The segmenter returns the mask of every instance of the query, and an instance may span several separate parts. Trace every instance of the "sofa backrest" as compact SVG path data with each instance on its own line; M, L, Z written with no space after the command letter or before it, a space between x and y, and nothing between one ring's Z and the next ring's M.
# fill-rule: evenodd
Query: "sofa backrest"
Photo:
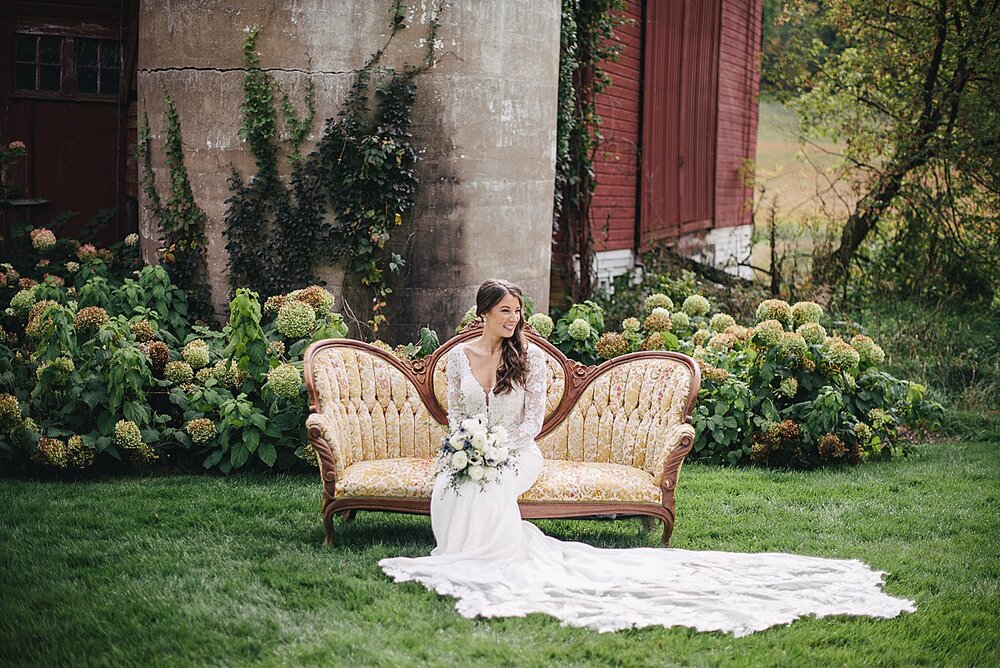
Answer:
M365 343L343 339L316 342L306 354L306 380L311 400L311 411L327 415L338 430L345 467L357 461L404 457L428 458L434 455L448 430L427 408L430 397L426 381L421 382L422 365L403 362L390 353Z
M662 352L650 354L638 353L617 358L599 366L589 381L572 393L554 428L537 441L545 458L566 460L623 464L651 471L650 453L664 437L670 426L685 423L689 417L692 386L698 382L698 375L692 366L678 356Z

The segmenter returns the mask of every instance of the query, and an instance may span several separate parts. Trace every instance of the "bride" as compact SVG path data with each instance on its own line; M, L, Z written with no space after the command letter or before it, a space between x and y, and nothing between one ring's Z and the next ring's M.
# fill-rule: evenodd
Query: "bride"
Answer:
M453 429L466 417L482 413L507 430L517 466L503 469L496 482L451 484L448 469L437 475L431 502L431 522L436 544L429 557L381 559L379 566L395 581L417 581L441 594L455 596L457 611L465 617L521 616L537 612L552 615L568 625L592 628L600 632L655 625L691 627L699 631L725 631L741 636L808 615L852 614L889 618L914 609L914 602L889 596L880 590L883 574L856 560L837 560L778 553L750 554L658 548L601 549L577 542L564 542L544 535L534 524L521 520L517 500L540 475L544 461L534 439L542 428L546 394L543 350L523 339L523 291L504 280L487 280L478 290L476 312L484 320L481 337L453 347L447 361L449 426Z

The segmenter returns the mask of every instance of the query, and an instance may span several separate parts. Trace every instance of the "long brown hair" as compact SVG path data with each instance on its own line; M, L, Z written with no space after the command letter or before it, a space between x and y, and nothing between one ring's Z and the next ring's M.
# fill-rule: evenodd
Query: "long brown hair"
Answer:
M528 367L528 359L526 347L522 332L524 322L523 309L524 300L522 289L506 281L498 279L489 279L480 286L476 299L476 314L481 317L509 294L515 296L519 301L522 311L512 336L502 339L501 363L497 370L494 394L505 394L510 392L514 383L523 387L527 379Z

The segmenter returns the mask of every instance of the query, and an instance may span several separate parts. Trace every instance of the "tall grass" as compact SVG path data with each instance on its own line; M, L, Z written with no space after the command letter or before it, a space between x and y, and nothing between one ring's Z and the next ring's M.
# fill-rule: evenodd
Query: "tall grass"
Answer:
M887 371L894 375L925 384L933 396L955 410L982 414L984 420L995 418L1000 407L1000 314L968 305L881 298L874 296L849 313L887 351Z

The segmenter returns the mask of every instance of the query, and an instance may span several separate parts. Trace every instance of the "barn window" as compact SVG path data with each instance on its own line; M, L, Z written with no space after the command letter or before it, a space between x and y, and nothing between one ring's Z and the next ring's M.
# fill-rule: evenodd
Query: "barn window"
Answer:
M118 98L121 88L121 75L122 63L120 42L116 40L77 36L36 35L24 33L15 35L14 82L15 93L21 95L39 95L62 98Z
M62 54L63 37L19 34L16 36L15 57L15 88L24 91L49 92L59 92L61 88Z
M118 95L121 70L119 43L113 40L105 40L86 38L76 38L76 70L77 92L82 95Z

